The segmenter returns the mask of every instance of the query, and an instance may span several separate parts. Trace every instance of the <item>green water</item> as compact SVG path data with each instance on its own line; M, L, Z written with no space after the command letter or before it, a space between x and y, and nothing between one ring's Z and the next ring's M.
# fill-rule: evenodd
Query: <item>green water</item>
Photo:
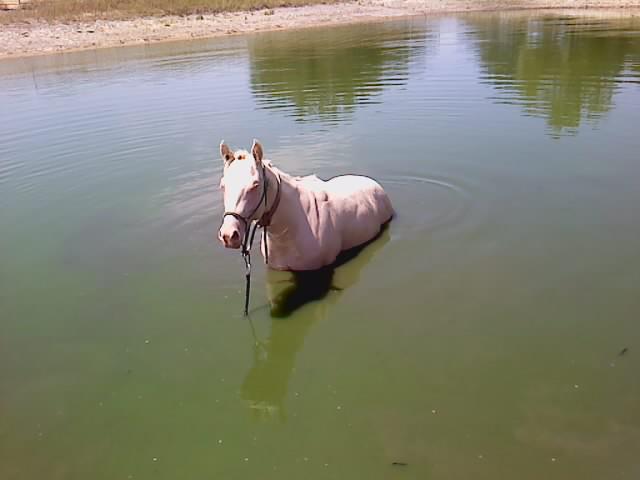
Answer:
M456 16L81 53L0 62L0 476L1 480L114 479L637 479L640 467L640 21L521 15ZM330 176L351 171L371 175L386 186L399 215L379 240L335 271L325 298L300 306L283 319L270 316L267 299L280 299L293 288L289 274L267 274L260 264L254 271L251 323L242 317L243 267L239 254L222 249L215 236L221 217L219 140L247 148L254 137L261 139L268 157L289 173Z

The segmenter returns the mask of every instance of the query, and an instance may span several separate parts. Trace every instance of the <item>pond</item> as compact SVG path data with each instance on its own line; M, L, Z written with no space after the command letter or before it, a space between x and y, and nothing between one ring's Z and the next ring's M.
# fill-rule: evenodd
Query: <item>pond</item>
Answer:
M391 479L620 479L640 476L640 207L640 20L514 13L432 17L336 28L322 28L0 61L0 479ZM288 274L267 275L261 261L255 261L250 321L242 316L244 273L239 253L224 249L215 238L221 217L219 141L248 149L254 136L264 144L266 157L288 173L330 176L351 172L373 176L387 188L398 215L379 239L335 272L322 299L298 304L283 316L272 315L269 304L293 288Z

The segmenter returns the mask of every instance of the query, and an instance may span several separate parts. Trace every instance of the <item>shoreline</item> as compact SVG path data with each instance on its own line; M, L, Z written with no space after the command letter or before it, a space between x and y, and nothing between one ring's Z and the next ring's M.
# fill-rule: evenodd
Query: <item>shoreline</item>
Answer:
M68 52L175 41L202 39L241 34L376 22L405 17L482 12L523 13L532 11L611 18L640 16L640 0L526 0L514 2L505 7L504 0L360 0L356 2L325 4L214 14L181 16L144 17L127 20L98 20L85 22L79 21L64 23L37 22L26 24L0 24L0 60Z

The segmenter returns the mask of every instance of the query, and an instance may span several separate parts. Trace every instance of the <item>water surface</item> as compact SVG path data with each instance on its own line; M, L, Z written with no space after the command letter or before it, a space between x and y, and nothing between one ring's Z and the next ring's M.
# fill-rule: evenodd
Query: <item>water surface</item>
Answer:
M517 14L454 16L79 53L0 62L0 479L350 478L519 479L620 479L640 476L640 343L640 209L640 22L636 21ZM254 137L261 139L269 159L291 174L318 173L322 178L353 171L376 177L388 189L399 215L378 240L332 274L325 298L300 306L284 318L273 318L267 304L292 288L290 276L255 268L251 323L242 317L243 273L240 255L222 249L215 237L221 216L219 140L247 148Z

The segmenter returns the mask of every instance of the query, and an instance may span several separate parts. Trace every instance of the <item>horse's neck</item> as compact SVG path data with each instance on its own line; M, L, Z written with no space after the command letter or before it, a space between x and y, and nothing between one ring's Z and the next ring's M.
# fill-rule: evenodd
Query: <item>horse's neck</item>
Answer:
M303 204L308 193L304 187L291 176L273 166L270 166L268 175L272 175L274 179L269 182L274 192L269 191L269 198L275 199L277 185L276 174L279 178L280 186L280 199L276 209L273 214L268 230L269 240L276 251L280 249L285 249L290 246L294 246L299 239L297 234L303 227L307 226L308 219L304 213L305 209Z
M273 166L270 166L268 170L269 180L269 198L273 199L270 203L272 206L278 193L278 187L280 198L277 207L273 213L269 227L269 232L275 235L286 232L291 232L300 220L298 213L301 205L300 190L295 180L289 175Z

